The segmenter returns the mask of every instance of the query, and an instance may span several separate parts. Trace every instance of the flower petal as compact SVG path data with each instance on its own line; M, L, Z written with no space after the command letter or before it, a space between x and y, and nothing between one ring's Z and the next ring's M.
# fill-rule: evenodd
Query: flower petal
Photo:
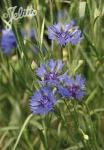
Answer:
M55 68L56 64L56 61L55 61L51 59L51 60L48 61L48 65L50 69L51 72L53 72Z
M65 25L64 30L65 32L72 28L75 24L75 20L72 20L70 23Z
M59 60L58 59L57 64L56 72L60 72L62 70L63 66L63 64L61 60Z
M54 40L58 35L60 32L61 28L61 24L59 23L57 24L56 24L52 26L48 27L48 35L49 39L50 39Z
M41 77L45 77L44 76L46 72L45 65L43 63L36 71L37 76Z
M69 91L68 92L67 88L65 88L61 86L59 87L58 88L58 93L63 97L70 97L71 95Z

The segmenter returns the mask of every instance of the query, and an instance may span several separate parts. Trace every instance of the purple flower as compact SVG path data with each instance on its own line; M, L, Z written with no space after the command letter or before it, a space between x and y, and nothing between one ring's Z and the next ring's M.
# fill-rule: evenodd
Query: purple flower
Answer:
M40 83L45 84L47 84L51 86L52 85L58 85L60 81L64 81L62 80L66 77L66 73L62 74L61 74L63 66L63 64L61 60L55 61L51 59L52 60L50 60L45 64L41 64L39 68L37 68L36 72L37 76L41 78L41 79Z
M81 31L77 28L79 27L75 26L75 21L71 21L69 24L63 25L60 23L53 25L49 27L48 28L48 35L49 39L54 40L56 39L61 46L63 46L67 44L68 43L73 43L71 44L75 45L80 41L81 37Z
M3 51L4 54L8 54L12 48L16 47L16 39L14 34L12 30L8 29L4 30L2 32L1 44L1 47Z
M52 111L56 101L54 96L50 89L46 87L42 87L39 91L34 92L30 100L30 109L33 114L46 114L50 111Z
M62 97L68 97L66 98L81 100L85 94L85 79L84 79L79 75L75 75L75 78L69 77L65 78L64 83L65 84L63 88L63 86L58 87L58 91L60 95L61 94Z

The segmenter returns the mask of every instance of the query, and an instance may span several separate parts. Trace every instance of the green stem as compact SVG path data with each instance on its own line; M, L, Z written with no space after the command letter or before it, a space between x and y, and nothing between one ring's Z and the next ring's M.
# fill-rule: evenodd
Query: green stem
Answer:
M61 47L61 58L63 61L63 47Z
M25 121L21 129L16 141L14 145L12 150L15 150L18 144L24 130L26 126L30 120L33 116L33 114L30 114Z
M44 119L42 120L43 130L44 142L45 146L45 150L48 150L49 149L48 145L48 141L47 128L47 121L46 117L48 116L44 116Z
M86 103L83 104L85 105L89 118L89 119L91 126L90 134L93 136L91 141L93 145L92 145L94 148L94 150L97 150L97 146L96 135L95 136L96 131L93 123L91 118L89 109L87 105L86 104Z
M76 101L73 105L74 111L72 113L71 109L67 103L65 99L64 101L66 106L68 110L69 114L71 114L72 118L74 122L74 126L77 132L79 133L79 125L78 114L76 108ZM83 144L85 147L86 149L87 146L84 140L82 139ZM76 143L78 147L79 148L80 148L78 144L79 143Z
M67 117L66 119L65 114L64 116L59 108L56 108L59 110L60 116L62 120L63 121L66 128L66 132L68 133L69 142L71 137L74 144L75 143L76 143L75 139L73 138L72 133L70 133L69 127L67 123Z

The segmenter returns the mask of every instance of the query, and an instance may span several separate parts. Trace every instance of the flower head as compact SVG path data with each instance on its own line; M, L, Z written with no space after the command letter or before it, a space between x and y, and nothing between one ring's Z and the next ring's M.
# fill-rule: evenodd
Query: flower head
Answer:
M81 31L77 28L79 27L75 26L75 21L71 21L70 23L66 25L62 25L61 23L56 24L49 27L48 28L48 35L49 39L54 40L56 39L61 46L66 45L68 43L73 43L71 44L75 45L80 41L81 37Z
M69 77L71 78L66 78L64 81L65 85L63 88L62 86L58 88L58 92L60 93L62 97L68 97L66 98L81 100L83 97L85 93L85 79L83 79L80 75L76 75L75 78Z
M14 34L12 30L8 29L2 31L1 45L2 49L4 54L8 54L12 48L16 47L16 39Z
M58 81L61 81L65 78L66 74L65 72L65 74L61 74L63 66L63 64L61 60L55 61L51 59L52 60L50 60L45 64L41 64L39 68L38 67L36 71L37 77L38 75L41 79L41 83L42 83L45 84L43 83L50 85L56 85L60 82Z
M50 89L46 87L42 87L39 91L34 92L30 100L30 109L33 114L47 114L48 112L53 110L54 105L56 101L54 96Z

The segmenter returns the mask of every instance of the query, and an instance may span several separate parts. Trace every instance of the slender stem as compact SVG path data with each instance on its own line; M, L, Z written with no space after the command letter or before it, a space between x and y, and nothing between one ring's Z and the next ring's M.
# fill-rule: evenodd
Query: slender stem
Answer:
M61 47L61 58L63 61L63 47Z
M74 112L73 110L74 113L71 112L73 111L71 111L69 106L66 101L65 99L64 101L66 106L69 113L69 115L70 113L74 122L75 127L79 134L79 126L78 122L79 124L78 118L78 114L76 108L76 103L73 104ZM86 148L87 147L86 144L86 142L82 139L83 144ZM79 143L76 143L78 147L79 148L80 148L78 144Z
M21 129L16 141L14 145L12 150L15 150L18 144L24 130L26 126L29 122L30 120L33 116L33 114L30 114L26 119Z
M47 118L46 117L48 116L44 116L44 119L42 121L43 129L43 133L42 131L44 138L45 150L48 150L49 149L48 145L48 141L47 128Z
M67 119L64 113L63 115L61 111L58 107L57 109L59 110L60 116L62 120L63 121L66 128L66 132L68 133L69 142L70 140L70 136L72 139L73 143L76 143L75 139L73 138L72 133L70 133L69 127L67 121Z
M73 115L68 104L67 103L65 99L64 102L66 106L69 113L69 115L70 113L73 119ZM76 143L78 147L79 148L80 148L77 142ZM73 137L73 141L76 141L74 139ZM76 125L76 123L74 124ZM75 126L75 127L76 127L77 126ZM77 129L78 129L78 128L77 127ZM85 145L85 144L84 143L84 145Z
M91 118L90 113L88 106L84 103L85 106L90 120L91 128L90 133L91 131L91 135L93 135L93 137L91 141L93 142L93 144L94 150L97 150L97 144L96 137L95 133L96 133L94 125Z
M48 1L50 2L50 12L51 24L53 24L53 7L52 0Z

